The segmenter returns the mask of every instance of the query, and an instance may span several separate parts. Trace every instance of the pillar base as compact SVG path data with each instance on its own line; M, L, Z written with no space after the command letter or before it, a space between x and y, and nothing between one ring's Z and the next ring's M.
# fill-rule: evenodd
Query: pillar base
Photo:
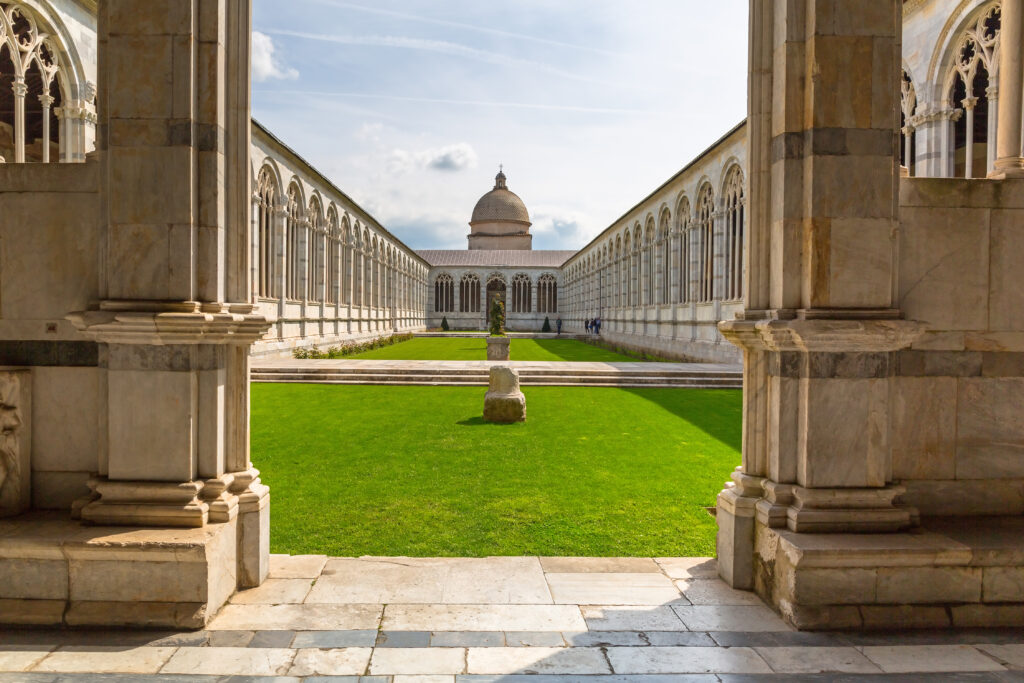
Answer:
M997 159L994 163L993 171L988 174L988 178L1000 180L1010 178L1024 178L1024 158L1012 158L1008 159Z
M198 529L127 529L123 527L83 526L57 513L32 513L0 521L0 577L0 624L13 625L203 628L236 589L238 557L237 520L207 525Z
M1017 579L1024 570L1024 558L1019 549L1019 540L1024 531L1024 517L970 518L924 519L920 530L910 533L868 534L810 534L770 528L758 521L755 527L755 591L797 629L830 630L923 628L1024 627L1024 585Z
M210 505L199 498L204 486L202 482L171 483L130 481L111 481L103 477L96 477L90 480L89 485L93 492L88 501L74 506L82 521L99 525L180 528L202 528L209 520Z
M883 533L901 531L915 526L919 519L915 508L895 505L895 499L906 491L903 486L890 486L882 488L809 488L766 481L764 485L766 497L756 502L757 522L772 528L786 528L791 531L805 533Z
M718 528L716 539L716 552L718 560L719 576L734 589L751 590L754 586L754 530L756 505L762 493L763 479L743 474L738 468L732 475L733 482L717 496L716 521Z

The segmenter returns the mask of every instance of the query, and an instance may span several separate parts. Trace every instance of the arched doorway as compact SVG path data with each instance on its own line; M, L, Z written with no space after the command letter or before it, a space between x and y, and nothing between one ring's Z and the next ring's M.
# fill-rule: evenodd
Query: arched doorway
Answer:
M488 281L486 289L486 306L484 310L484 329L487 329L487 322L488 324L491 309L495 300L500 300L507 311L506 290L506 283L502 277L496 275L491 277Z

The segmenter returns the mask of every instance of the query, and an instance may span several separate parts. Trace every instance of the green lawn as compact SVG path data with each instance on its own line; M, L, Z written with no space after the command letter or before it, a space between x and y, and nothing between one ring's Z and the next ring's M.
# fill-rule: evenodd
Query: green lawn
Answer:
M486 360L486 338L455 337L451 338L419 337L407 341L349 356L356 359L419 360ZM540 361L586 361L609 362L636 362L636 359L570 339L528 339L512 338L510 349L511 360Z
M252 389L252 460L272 492L271 551L339 555L481 556L494 555L697 556L713 555L715 525L706 511L740 459L741 392L733 390L526 387L528 422L514 425L491 425L481 419L484 388L253 384Z

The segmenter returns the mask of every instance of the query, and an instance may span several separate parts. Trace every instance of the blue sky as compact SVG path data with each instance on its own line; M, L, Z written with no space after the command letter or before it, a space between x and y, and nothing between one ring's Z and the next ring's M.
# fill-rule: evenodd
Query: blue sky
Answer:
M465 248L470 213L477 199L492 187L499 163L504 164L510 189L521 196L532 214L535 249L574 249L582 246L745 116L747 31L746 0L290 0L254 0L253 114L412 248Z

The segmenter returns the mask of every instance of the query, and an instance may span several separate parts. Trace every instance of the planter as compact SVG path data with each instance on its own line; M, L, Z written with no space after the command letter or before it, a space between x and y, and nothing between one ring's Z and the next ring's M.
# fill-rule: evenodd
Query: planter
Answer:
M510 358L510 337L489 336L487 339L487 360L492 361L508 361Z

